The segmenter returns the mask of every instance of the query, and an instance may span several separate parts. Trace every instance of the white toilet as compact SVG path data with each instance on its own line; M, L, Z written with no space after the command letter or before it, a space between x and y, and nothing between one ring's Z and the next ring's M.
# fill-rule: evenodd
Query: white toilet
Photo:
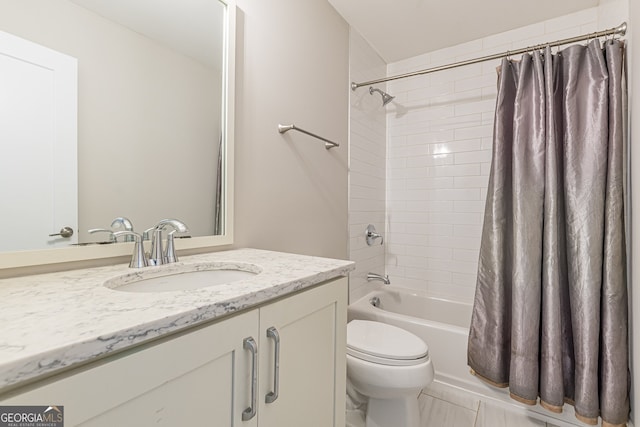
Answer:
M420 427L420 419L418 397L421 389L431 383L434 377L434 369L428 353L428 348L425 342L413 334L403 329L380 322L361 320L353 320L347 324L347 377L354 389L368 398L366 417L366 427Z

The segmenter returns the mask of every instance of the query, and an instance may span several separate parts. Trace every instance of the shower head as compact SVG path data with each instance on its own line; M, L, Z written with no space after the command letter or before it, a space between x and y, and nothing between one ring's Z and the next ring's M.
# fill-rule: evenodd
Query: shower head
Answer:
M372 96L374 92L378 92L381 93L383 106L387 105L388 103L392 101L395 97L388 94L381 90L376 88L371 87L370 86L369 91Z

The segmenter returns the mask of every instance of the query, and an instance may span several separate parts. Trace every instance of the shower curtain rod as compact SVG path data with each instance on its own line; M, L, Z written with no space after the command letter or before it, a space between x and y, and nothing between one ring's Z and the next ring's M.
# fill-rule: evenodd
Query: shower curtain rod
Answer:
M599 31L574 37L536 45L524 48L467 60L431 68L413 72L378 79L360 83L352 82L350 87L354 91L360 87L416 76L459 67L501 58L533 51L547 47L553 47L606 36L611 35L624 36L627 29L627 23L623 22L619 26L602 31Z

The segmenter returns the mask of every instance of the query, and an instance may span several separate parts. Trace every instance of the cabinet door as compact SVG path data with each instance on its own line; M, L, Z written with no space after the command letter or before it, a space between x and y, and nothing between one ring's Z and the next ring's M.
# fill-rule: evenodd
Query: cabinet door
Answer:
M254 310L179 336L112 357L102 364L94 364L80 372L60 375L61 379L53 379L46 384L38 383L38 387L2 401L1 405L64 405L65 426L105 427L122 426L213 426L232 426L253 427L257 426L257 418L242 422L242 411L250 405L251 353L243 348L243 338L251 336L258 342L258 311Z
M260 392L259 427L307 426L312 427L345 426L346 324L347 279L340 279L266 306L260 309ZM278 397L271 403L266 402L265 396L274 391L275 371L275 338L267 336L267 329L274 327L279 337L279 384Z

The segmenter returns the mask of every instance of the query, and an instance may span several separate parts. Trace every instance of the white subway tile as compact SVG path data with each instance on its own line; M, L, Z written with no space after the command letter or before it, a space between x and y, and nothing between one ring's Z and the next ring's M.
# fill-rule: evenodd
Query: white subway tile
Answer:
M451 201L460 200L479 200L480 196L479 189L471 188L464 189L441 189L429 190L429 196L431 200L453 200Z
M454 92L454 86L452 82L450 83L424 87L416 87L415 89L407 91L407 101L410 102L420 101L421 102L429 102L432 98L445 95Z
M404 212L400 211L395 213L393 220L394 222L407 223L416 223L420 224L426 222L428 218L428 213L424 212ZM410 232L410 230L407 231Z
M451 212L453 209L453 201L449 200L429 200L425 211L430 213L433 212Z
M467 274L459 273L456 272L451 274L452 283L459 286L467 287L471 288L475 288L476 283L477 279L477 275L471 273Z
M411 289L424 292L427 291L427 281L424 279L411 279L406 277L402 277L394 276L390 275L390 278L393 285L396 286L407 289Z
M464 105L465 104L482 101L482 88L472 88L465 91L458 91L444 95L432 98L431 103L432 106L442 106L451 105L456 107L460 104ZM460 116L472 114L471 112L466 114L455 114L455 116Z
M423 200L427 200L429 195L428 190L408 190L391 190L387 191L387 200L390 201L402 200L405 201L412 201L416 200L419 201Z
M411 179L421 178L425 178L433 176L431 168L426 166L424 167L408 168L404 170L407 172L407 178L413 178Z
M437 131L454 130L454 140L455 138L455 130L462 128L481 126L482 124L482 114L470 114L472 115L459 116L437 120L432 123L429 130L432 131ZM470 137L465 139L471 139Z
M395 158L391 159L387 159L387 168L393 169L406 168L407 166L407 162L405 158Z
M426 268L427 264L427 257L422 257L411 255L398 255L397 258L397 265L401 267L420 268Z
M409 157L426 155L430 154L428 146L424 145L413 145L409 146L391 146L387 149L389 158L405 158Z
M357 199L368 199L379 200L383 202L385 201L385 193L384 189L378 189L356 186L352 184L350 188L350 197Z
M483 137L482 140L481 149L484 150L492 150L493 146L493 137Z
M462 153L455 153L454 158L454 163L458 165L466 163L476 163L491 162L491 150L480 150L478 151L469 151Z
M405 247L407 254L412 254L416 256L421 256L432 259L450 260L453 259L453 249L448 248L434 247L424 246L410 245L406 245Z
M436 166L432 168L432 172L433 176L475 176L481 174L481 164L463 164L461 165L446 165Z
M455 237L451 238L449 237L433 236L429 236L429 246L456 249L460 249L479 250L480 243L478 239L471 238Z
M455 106L455 116L462 116L477 113L483 113L487 112L492 113L495 109L495 100L481 100L483 101L478 101L461 104Z
M453 236L453 225L451 224L420 223L418 224L412 224L408 226L407 231L410 232L421 235L438 236ZM426 239L425 242L426 245Z
M429 270L425 268L411 268L407 267L405 270L406 277L413 279L420 279L430 281L435 281L443 283L451 283L452 279L452 273L447 271Z
M369 212L378 211L383 211L385 208L385 201L383 200L359 199L357 198L352 198L350 202L350 208L354 211L371 211Z
M406 189L442 189L453 188L454 184L453 177L434 177L432 178L408 179L405 181Z
M477 138L488 137L492 137L493 133L493 125L483 125L482 126L478 126L462 128L455 130L455 140L464 140Z
M453 212L468 213L474 212L477 213L484 213L485 209L485 203L479 200L475 201L459 200L454 202Z
M430 154L443 154L464 152L471 151L476 151L481 149L482 141L481 139L472 139L468 140L452 141L451 142L431 144L429 147Z
M450 105L444 105L442 106L438 106L422 108L408 111L405 117L406 124L410 125L413 124L430 120L445 118L454 116L454 106Z
M406 159L406 167L421 167L428 166L445 165L452 164L454 160L453 154L439 154L437 155L432 155L411 157Z
M455 92L463 92L475 89L481 89L485 87L495 87L497 78L496 76L486 75L481 75L481 76L455 81L454 88Z
M479 188L486 187L487 183L486 177L476 176L466 176L462 177L454 177L454 188L460 189L465 188Z
M388 144L387 144L389 147L394 146L399 146L406 145L407 141L407 136L405 135L401 135L403 136L399 136L389 137L388 140Z
M452 259L458 261L472 262L477 264L479 256L478 252L472 250L458 249L452 249Z
M482 219L481 215L474 213L469 213L449 212L447 213L433 212L428 214L429 222L432 224L440 224L463 225L482 225ZM474 237L472 236L455 236L458 237Z
M429 144L441 142L452 141L454 138L454 132L451 128L450 130L446 130L409 135L405 137L407 145L425 144Z
M461 237L469 237L480 238L482 233L482 217L479 213L477 216L478 220L475 224L471 225L467 224L457 224L453 226L453 232L454 236Z
M388 233L387 239L390 244L401 245L421 245L425 244L425 236L420 235L416 235L409 233Z
M409 175L409 169L403 168L387 168L386 173L387 179L399 179L411 177Z

